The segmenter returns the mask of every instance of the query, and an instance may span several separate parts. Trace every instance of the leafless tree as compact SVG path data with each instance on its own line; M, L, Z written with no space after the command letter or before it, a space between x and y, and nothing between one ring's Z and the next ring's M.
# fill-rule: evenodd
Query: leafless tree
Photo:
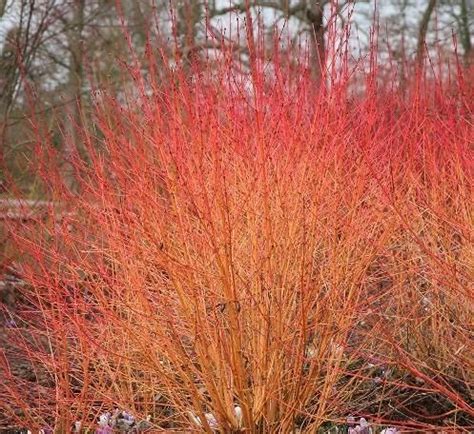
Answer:
M271 9L277 12L286 19L294 18L301 23L305 31L309 33L311 44L311 69L314 80L319 84L321 81L326 62L325 53L325 36L326 27L324 21L324 9L330 2L330 0L300 0L296 2L288 0L256 0L252 1L246 1L236 2L231 6L219 9L215 8L210 10L211 16L215 16L224 15L233 12L238 12L242 13L246 11L247 7Z
M28 117L31 107L26 107L25 82L30 83L38 100L43 102L35 108L46 111L52 126L53 108L61 107L55 120L64 125L61 130L56 128L51 134L58 147L63 148L65 160L69 160L74 149L81 146L80 138L74 125L80 126L84 119L79 113L88 113L92 86L89 78L98 83L105 81L119 93L122 82L119 63L115 59L128 59L130 48L124 41L124 30L129 33L132 49L137 53L143 53L148 39L156 38L150 46L169 56L169 60L181 60L184 66L192 73L190 65L197 65L205 49L219 49L221 39L229 43L245 62L248 57L248 48L218 29L218 22L228 18L230 23L250 9L252 16L265 16L265 35L269 37L286 22L292 24L285 27L292 42L307 34L309 45L309 66L317 88L323 83L326 69L331 60L326 58L328 29L332 22L331 13L338 14L342 23L343 11L355 4L366 3L373 7L374 0L278 0L234 0L230 1L202 0L119 0L0 0L0 22L7 19L15 24L8 29L6 41L1 48L0 67L0 165L9 160L17 141L25 141L23 134L28 127L22 120ZM422 15L415 15L416 25L412 19L413 12L420 3L413 0L388 0L378 4L380 10L389 3L394 11L387 27L387 40L390 45L391 54L401 65L401 81L409 75L403 70L413 54L417 64L421 64L437 30L434 18L440 23L449 47L452 29L457 35L466 65L473 63L472 30L474 22L474 0L425 0ZM361 31L369 28L373 17L369 11L359 24ZM73 186L72 168L65 164L65 174L68 185ZM142 63L143 73L148 74L146 58ZM215 33L216 38L205 38L208 30ZM65 132L69 139L65 141L60 132ZM268 53L271 57L272 46L268 43ZM170 4L174 10L170 14Z
M20 0L16 2L10 2L3 0L0 4L0 21L10 9L16 8L17 24L9 30L1 53L0 66L0 168L4 168L7 149L7 129L9 116L17 98L23 79L29 75L41 45L43 36L50 21L52 8L52 1L44 1L40 9L35 0Z

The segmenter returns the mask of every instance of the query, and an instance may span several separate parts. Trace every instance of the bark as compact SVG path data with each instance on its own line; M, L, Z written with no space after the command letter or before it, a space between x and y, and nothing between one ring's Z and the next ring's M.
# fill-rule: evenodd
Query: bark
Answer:
M81 118L82 98L82 90L84 79L83 63L84 61L84 49L83 38L85 11L85 0L75 0L72 18L67 30L67 36L69 55L69 67L67 87L66 93L68 101L71 101L69 113L70 119L66 119L66 127L67 135L64 145L64 158L63 175L66 186L73 192L77 189L74 173L74 168L72 160L80 147L80 135L78 131L82 124Z
M419 30L418 36L417 51L416 57L417 67L420 68L423 66L424 55L425 51L425 44L429 23L437 2L436 0L429 0L426 8L421 20Z
M467 0L461 0L461 42L463 47L464 53L464 57L466 66L469 66L474 60L474 54L472 50L471 33L469 23L469 17L474 11L470 11L470 9L467 3Z
M14 92L17 81L17 51L15 47L12 43L12 39L17 38L12 34L17 32L16 28L7 35L7 40L1 53L0 62L0 193L6 183L5 177L5 162L6 144L7 124L14 97Z
M202 7L201 2L197 0L181 0L178 10L178 21L177 25L178 35L180 39L181 46L182 58L185 67L190 74L190 67L196 60L197 52L196 47L197 25L200 21L201 17Z
M310 24L311 34L311 66L312 76L317 86L321 86L325 67L325 45L324 34L325 32L323 20L323 13L324 1L313 1L307 11L307 18Z

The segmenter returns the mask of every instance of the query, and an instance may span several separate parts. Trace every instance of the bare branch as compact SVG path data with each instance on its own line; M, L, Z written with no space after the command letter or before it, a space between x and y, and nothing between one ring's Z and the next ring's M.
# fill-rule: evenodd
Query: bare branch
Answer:
M281 11L288 16L297 16L302 20L306 21L306 17L304 12L309 8L303 0L294 6L290 7L286 7L282 4L276 1L257 0L250 5L252 7L269 8ZM236 5L219 9L212 11L211 15L213 16L224 15L228 13L234 12L243 13L246 11L246 5L242 3ZM328 2L326 0L322 3Z

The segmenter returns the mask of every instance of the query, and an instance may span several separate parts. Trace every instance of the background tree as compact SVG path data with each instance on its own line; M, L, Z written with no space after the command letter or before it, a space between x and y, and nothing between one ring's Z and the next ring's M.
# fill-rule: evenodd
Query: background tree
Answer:
M130 60L130 51L124 37L124 31L128 33L133 51L142 57L147 45L164 57L163 62L181 60L187 68L208 50L219 49L220 39L234 38L235 54L245 58L247 48L236 40L236 32L229 31L242 16L247 6L251 8L254 24L262 26L270 41L275 33L287 35L291 45L307 39L310 49L309 64L316 86L321 85L326 67L333 61L327 58L326 43L328 28L337 16L339 29L349 11L353 10L352 21L355 28L350 41L354 64L365 57L369 43L369 31L373 18L374 0L343 1L317 0L237 0L227 1L179 0L170 4L167 0L123 0L119 3L109 0L1 0L0 7L0 53L0 165L8 167L18 181L25 177L21 185L31 195L36 195L33 180L27 176L31 150L31 136L28 120L31 113L28 103L26 81L43 107L36 108L58 147L64 150L64 160L69 160L72 149L81 145L74 126L84 121L79 113L87 114L93 96L92 89L105 83L120 96L126 84L117 59ZM472 58L472 34L474 5L472 0L392 0L378 5L380 28L386 43L379 45L380 55L388 55L399 64L401 82L410 76L406 69L412 60L422 61L425 48L445 47L448 54L452 46L452 32L456 33L465 64L469 65ZM64 172L68 186L73 186L72 169L65 163ZM143 56L141 64L143 74L151 73ZM268 61L271 57L273 43L268 43ZM298 51L289 46L282 48L294 53L295 59ZM215 36L214 40L205 37L209 29ZM62 128L52 127L59 122Z
M416 57L418 66L421 67L423 61L425 49L426 36L428 31L428 27L434 10L437 2L437 0L429 0L420 22L418 38L417 45L417 52Z

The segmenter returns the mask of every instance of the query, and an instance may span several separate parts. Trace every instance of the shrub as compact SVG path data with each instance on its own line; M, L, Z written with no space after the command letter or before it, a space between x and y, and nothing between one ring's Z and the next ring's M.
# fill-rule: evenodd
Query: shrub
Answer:
M80 131L88 158L72 160L79 193L70 193L61 180L52 148L42 147L39 168L50 200L49 217L29 225L10 226L12 237L24 255L19 268L28 285L22 290L26 300L8 337L14 352L4 351L1 407L27 425L38 428L47 424L64 433L77 421L92 428L106 411L119 407L162 428L263 432L315 431L328 421L345 421L349 412L421 430L472 425L469 319L472 315L472 213L470 182L472 167L472 91L439 76L434 82L418 74L412 87L402 93L390 86L375 87L376 71L351 78L345 75L318 92L303 66L289 78L284 60L274 62L270 73L255 56L248 75L224 54L221 60L188 76L190 68L165 71L166 85L152 76L146 80L135 74L135 88L124 93L123 102L105 95L94 107L94 126ZM33 374L26 378L12 369L12 356L26 359Z

